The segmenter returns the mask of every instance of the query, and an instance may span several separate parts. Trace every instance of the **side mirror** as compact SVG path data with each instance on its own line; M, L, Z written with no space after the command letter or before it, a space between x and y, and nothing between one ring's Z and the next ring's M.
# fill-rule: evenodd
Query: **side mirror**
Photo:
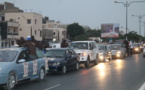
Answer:
M23 63L27 60L24 59L21 59L17 62L19 63Z

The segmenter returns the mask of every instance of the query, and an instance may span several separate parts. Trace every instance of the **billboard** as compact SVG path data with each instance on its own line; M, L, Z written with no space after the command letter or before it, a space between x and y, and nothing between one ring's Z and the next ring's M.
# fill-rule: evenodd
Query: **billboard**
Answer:
M101 37L104 38L113 37L111 38L119 37L119 24L114 24L110 23L112 24L101 24Z

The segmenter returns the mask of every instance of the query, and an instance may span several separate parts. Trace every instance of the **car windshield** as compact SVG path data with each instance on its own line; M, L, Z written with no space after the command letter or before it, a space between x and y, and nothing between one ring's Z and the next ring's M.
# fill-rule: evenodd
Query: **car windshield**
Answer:
M121 49L121 45L111 45L110 49L111 48L113 50L120 50Z
M133 47L138 47L138 45L136 44L132 44Z
M75 49L88 49L88 43L82 42L78 42L80 43L71 43L68 48Z
M99 50L105 50L105 46L101 45L99 45Z
M17 51L7 50L0 50L0 62L10 62L14 60L18 52Z
M46 55L47 57L56 58L64 58L65 56L65 51L63 50L47 50Z

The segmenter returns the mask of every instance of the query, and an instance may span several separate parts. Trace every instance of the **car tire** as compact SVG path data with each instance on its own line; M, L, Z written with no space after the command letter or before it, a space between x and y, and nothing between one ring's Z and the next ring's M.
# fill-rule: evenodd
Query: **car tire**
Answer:
M45 76L45 70L42 68L41 68L39 73L39 77L38 80L40 81L44 80Z
M90 58L88 56L87 62L86 60L84 64L86 69L87 68L88 68L90 64Z
M79 70L79 63L78 61L75 65L75 70Z
M145 58L145 55L142 56Z
M67 70L67 69L65 65L63 65L62 70L62 72L60 73L65 74Z
M7 80L8 80L6 84L5 86L4 84L4 89L7 90L14 90L14 88L16 84L16 75L14 73L10 73L8 76Z

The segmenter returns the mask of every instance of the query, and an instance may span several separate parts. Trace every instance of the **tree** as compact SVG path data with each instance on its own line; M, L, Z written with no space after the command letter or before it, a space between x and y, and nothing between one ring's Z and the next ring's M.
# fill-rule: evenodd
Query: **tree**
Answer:
M83 35L85 31L83 27L77 23L74 23L67 26L67 33L70 38L70 39L74 39L74 37L81 35Z

